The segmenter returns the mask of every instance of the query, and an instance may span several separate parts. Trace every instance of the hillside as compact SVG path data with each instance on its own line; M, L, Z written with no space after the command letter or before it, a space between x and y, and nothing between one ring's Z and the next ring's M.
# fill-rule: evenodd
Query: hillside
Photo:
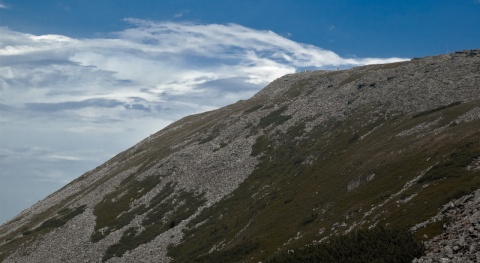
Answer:
M274 81L250 99L216 110L183 118L78 178L0 227L0 262L264 262L312 244L326 243L334 237L375 226L411 228L417 241L426 241L426 260L450 256L464 262L480 260L480 226L475 218L480 212L480 140L480 50L469 50L397 63L366 66L337 71L313 71L287 75Z

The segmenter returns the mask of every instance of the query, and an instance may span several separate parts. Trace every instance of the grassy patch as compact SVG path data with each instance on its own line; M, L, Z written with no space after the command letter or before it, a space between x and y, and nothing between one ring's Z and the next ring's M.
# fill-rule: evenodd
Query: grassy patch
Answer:
M446 222L445 220L442 220L435 222L427 225L427 226L416 231L414 235L416 239L416 240L420 240L425 241L430 239L435 236L439 235L444 232L443 226Z
M211 133L208 136L203 138L199 140L199 144L203 144L213 140L220 134L220 130L224 128L224 126L222 125L217 125L217 126L213 128Z
M456 177L470 173L464 169L475 159L480 157L480 147L475 147L474 143L470 142L460 149L452 153L447 160L442 163L438 165L433 166L417 183L422 183L429 182L446 178L451 177Z
M162 233L174 227L178 224L192 215L200 206L204 204L205 200L202 195L198 195L184 191L175 192L173 184L168 184L153 198L148 206L143 206L138 210L134 210L136 214L145 214L144 219L142 221L142 229L130 228L125 231L118 243L114 244L108 248L102 260L105 261L113 257L120 257L126 252L134 249L143 244L150 242Z
M272 124L278 125L282 124L287 121L292 117L288 115L282 115L282 113L287 109L287 105L282 107L272 112L268 115L260 119L258 126L263 129L266 128Z
M258 137L257 137L256 141L252 146L251 156L257 156L268 149L270 141L264 136L260 136Z
M156 176L150 176L141 181L132 179L135 177L130 176L113 192L109 194L100 202L95 206L93 212L96 217L96 223L95 230L91 237L92 242L97 242L99 241L114 231L120 229L129 224L136 215L143 214L148 207L142 206L131 209L131 203L150 191L160 183L161 178ZM173 191L173 186L168 185L164 187L164 191L170 192Z
M348 77L343 80L342 81L338 86L341 87L346 85L359 79L363 76L363 73L356 73L348 75Z
M226 263L230 263L248 260L248 255L254 250L258 249L259 244L254 242L245 242L247 243L240 244L232 248L228 249L224 251L215 251L211 253L198 257L194 262L203 263L219 262Z
M387 70L396 68L411 63L410 61L405 61L401 62L389 63L384 64L372 65L366 66L374 70Z
M441 106L436 108L424 111L416 114L411 117L413 118L417 118L419 117L428 115L432 113L446 109L452 107L456 106L461 104L461 102L455 102L448 105Z
M6 259L8 256L27 242L33 242L45 234L55 229L55 224L58 228L59 222L52 224L54 219L55 221L59 220L62 225L75 216L84 212L85 206L81 206L74 209L68 208L61 208L68 205L68 203L76 196L73 195L66 198L63 202L53 206L40 213L27 224L20 228L3 237L3 241L0 240L0 262ZM53 221L46 222L50 220ZM39 226L43 225L43 227Z
M415 240L410 232L406 229L395 228L391 229L381 227L377 227L372 229L364 229L342 236L331 238L325 243L307 246L299 249L284 252L267 261L269 263L313 262L322 263L338 262L359 263L379 262L392 263L411 262L413 259L422 255L424 251L423 245Z
M83 213L85 211L86 205L82 205L74 209L66 208L58 212L58 216L57 217L51 218L45 221L39 226L32 231L28 230L22 231L24 236L47 229L60 227L64 225L70 220L74 218L76 216Z
M259 104L254 106L253 106L250 108L244 111L245 114L251 113L256 111L262 108L263 108L264 105L263 104Z

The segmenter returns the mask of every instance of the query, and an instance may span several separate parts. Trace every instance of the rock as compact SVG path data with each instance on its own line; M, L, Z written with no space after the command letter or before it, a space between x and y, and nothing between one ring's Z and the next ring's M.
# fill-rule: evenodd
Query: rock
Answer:
M443 252L444 254L448 256L452 256L453 255L453 251L451 247L447 245L447 246L444 247Z
M475 193L473 202L478 203L480 203L480 190L477 190Z
M473 245L470 245L469 252L470 254L474 254L476 252L476 248L475 244L471 244Z

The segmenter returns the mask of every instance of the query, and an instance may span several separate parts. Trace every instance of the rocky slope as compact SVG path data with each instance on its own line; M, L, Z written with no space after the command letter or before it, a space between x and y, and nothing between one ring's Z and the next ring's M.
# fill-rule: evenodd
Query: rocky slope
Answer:
M478 244L478 221L474 223L479 207L477 196L480 182L480 50L470 50L398 63L366 66L343 71L316 71L287 75L274 81L252 98L217 110L183 118L65 186L0 227L0 262L174 262L257 262L267 260L278 253L327 240L330 236L344 234L359 228L381 225L410 227L418 239L426 241L427 253L416 262L436 262L440 260L480 260Z
M435 237L425 243L428 250L425 256L414 260L415 263L440 262L480 262L480 189L473 193L460 198L446 204L439 214L426 222L413 228L414 229L427 223L431 224L440 222L445 230L442 234Z

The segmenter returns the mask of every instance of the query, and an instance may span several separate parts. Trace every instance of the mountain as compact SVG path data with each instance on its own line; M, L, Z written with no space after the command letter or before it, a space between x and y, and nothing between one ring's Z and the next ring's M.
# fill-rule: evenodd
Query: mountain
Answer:
M332 255L328 251L352 250L348 247L368 246L381 236L393 242L401 242L409 256L405 260L419 262L454 259L458 262L479 261L480 169L480 50L470 50L390 64L374 65L334 71L310 71L286 75L274 81L253 97L219 109L183 118L85 174L31 207L0 227L0 261L10 262L303 262L316 253ZM391 246L381 249L389 253Z

